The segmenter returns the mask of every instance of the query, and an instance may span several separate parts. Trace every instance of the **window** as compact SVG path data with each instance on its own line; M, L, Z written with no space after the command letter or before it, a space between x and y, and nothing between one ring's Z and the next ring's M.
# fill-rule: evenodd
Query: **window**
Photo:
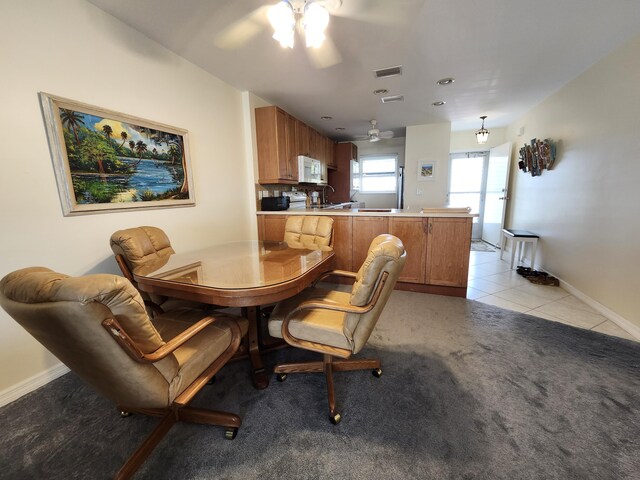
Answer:
M376 156L366 156L360 157L360 193L395 193L397 185L397 155L380 155Z

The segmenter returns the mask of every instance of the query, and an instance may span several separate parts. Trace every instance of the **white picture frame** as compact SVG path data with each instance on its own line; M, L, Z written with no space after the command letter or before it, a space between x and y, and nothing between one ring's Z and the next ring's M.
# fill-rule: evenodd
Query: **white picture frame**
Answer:
M64 216L113 212L126 210L194 206L195 200L187 131L182 129L41 92L39 94L55 174ZM144 188L133 183L137 175L144 180ZM143 167L151 171L151 175L138 174Z
M417 177L418 181L427 181L434 180L437 168L437 162L433 161L422 160L418 162L418 166Z

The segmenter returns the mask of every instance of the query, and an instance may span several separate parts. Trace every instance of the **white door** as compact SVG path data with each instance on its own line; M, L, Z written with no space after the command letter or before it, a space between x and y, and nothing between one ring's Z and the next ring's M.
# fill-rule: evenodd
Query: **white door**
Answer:
M453 207L470 207L473 214L479 215L473 218L472 235L472 239L480 239L482 234L483 220L484 185L485 181L486 163L488 152L479 152L455 153L450 155L450 170L448 200L448 206Z
M510 161L511 147L511 143L508 142L491 149L489 154L488 169L486 185L486 193L483 211L483 217L482 240L495 246L499 246L500 242L502 228L504 228L504 222L506 207L506 203L508 199L508 180Z

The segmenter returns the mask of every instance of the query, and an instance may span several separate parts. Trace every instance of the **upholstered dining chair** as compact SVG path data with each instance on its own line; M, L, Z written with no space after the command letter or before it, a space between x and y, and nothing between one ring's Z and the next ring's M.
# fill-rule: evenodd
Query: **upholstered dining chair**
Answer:
M234 354L240 344L240 324L248 322L244 318L184 308L165 312L151 319L147 314L141 297L129 281L117 275L99 274L73 278L42 267L30 267L10 273L0 281L0 306L37 340L102 395L113 401L122 412L139 413L161 417L159 424L120 469L115 478L128 478L133 475L174 423L181 421L224 426L226 438L233 439L242 422L236 414L188 407L189 402L214 376Z
M326 216L294 215L288 217L285 226L284 241L291 248L329 251L333 251L333 218Z
M323 360L303 363L289 363L277 365L274 370L279 380L284 381L288 373L324 372L326 377L330 420L336 425L342 418L336 407L333 372L370 369L377 378L382 374L380 359L350 359L351 355L356 354L365 346L393 289L406 261L406 253L401 240L394 236L385 234L376 237L370 245L368 255L357 273L337 270L327 273L320 281L330 276L347 277L355 280L351 292L326 289L316 285L305 290L293 297L277 304L270 317L268 327L271 336L282 338L291 346L324 354Z
M141 226L116 231L111 235L110 245L120 269L125 277L138 289L133 274L135 269L168 257L175 252L166 233L161 228L150 226ZM165 310L181 307L200 308L206 309L211 306L195 302L189 302L139 291L151 314L161 313Z

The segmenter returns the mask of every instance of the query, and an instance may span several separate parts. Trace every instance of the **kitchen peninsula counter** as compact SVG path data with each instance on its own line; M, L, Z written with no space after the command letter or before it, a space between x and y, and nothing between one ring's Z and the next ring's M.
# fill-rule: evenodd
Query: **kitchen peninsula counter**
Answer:
M407 252L408 259L395 289L462 297L466 297L472 221L475 214L461 213L460 209L450 211L442 208L412 210L365 208L354 209L328 208L308 208L280 211L257 211L259 240L283 241L286 219L291 215L320 215L333 217L333 245L335 253L335 269L357 271L365 260L370 243L378 234L389 233L401 239Z
M443 209L438 208L437 211L430 211L422 212L422 209L418 210L410 209L366 208L342 208L327 207L323 208L316 208L294 209L279 211L257 211L257 215L318 215L339 216L369 216L398 217L411 217L426 218L430 217L439 218L470 218L477 217L477 214L463 213L456 211L448 212Z

